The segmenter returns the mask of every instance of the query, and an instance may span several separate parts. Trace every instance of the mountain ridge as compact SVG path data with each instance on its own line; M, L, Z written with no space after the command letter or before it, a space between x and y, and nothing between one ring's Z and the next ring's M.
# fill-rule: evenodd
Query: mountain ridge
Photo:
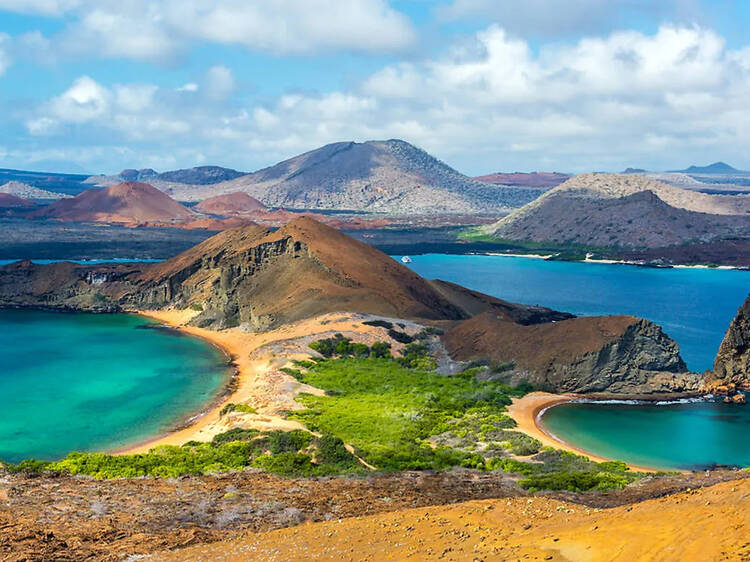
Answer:
M692 165L683 170L677 170L678 173L697 174L724 174L741 173L741 171L721 161L720 161L704 166Z
M209 196L240 191L248 193L270 207L352 210L398 214L438 214L503 212L526 203L538 195L538 190L519 188L505 188L479 182L460 173L423 150L399 139L391 139L386 141L342 142L328 144L249 174L205 188L172 184L159 186L179 201L199 200Z

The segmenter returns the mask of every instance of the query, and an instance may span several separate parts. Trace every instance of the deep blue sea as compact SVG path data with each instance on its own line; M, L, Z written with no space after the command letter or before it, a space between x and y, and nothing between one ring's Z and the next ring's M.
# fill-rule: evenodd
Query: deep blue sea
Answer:
M447 280L510 301L528 304L536 304L581 315L628 314L649 319L661 325L680 346L682 355L691 370L701 371L711 368L715 354L730 322L750 292L750 271L711 269L661 269L619 265L550 261L530 258L482 255L458 255L426 254L412 257L413 262L406 264L423 277Z

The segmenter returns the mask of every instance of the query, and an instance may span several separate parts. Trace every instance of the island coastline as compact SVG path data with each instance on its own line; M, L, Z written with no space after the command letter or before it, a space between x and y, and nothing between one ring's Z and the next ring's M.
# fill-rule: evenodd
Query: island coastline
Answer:
M569 443L561 439L547 430L542 423L541 419L545 412L551 408L581 399L581 395L571 394L555 394L544 392L532 392L520 398L514 398L512 404L507 408L508 414L517 424L517 429L540 441L544 446L548 446L585 456L596 462L604 462L618 460L597 455ZM626 463L629 469L633 471L651 473L666 471L675 472L675 470L643 466ZM688 471L676 471L687 473Z

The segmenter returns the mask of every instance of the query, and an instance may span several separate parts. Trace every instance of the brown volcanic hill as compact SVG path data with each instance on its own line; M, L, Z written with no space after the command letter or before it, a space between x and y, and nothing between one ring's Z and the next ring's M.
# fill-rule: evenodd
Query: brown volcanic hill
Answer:
M255 225L220 233L178 256L149 268L141 278L140 294L146 293L148 306L199 304L204 309L197 321L221 326L243 324L258 330L326 312L349 311L378 314L390 317L458 320L467 317L460 309L444 298L425 280L406 267L374 248L307 217L293 221L274 232Z
M457 324L445 334L444 341L451 357L461 360L487 360L496 365L505 365L501 372L492 376L516 385L526 381L536 388L557 392L598 393L613 393L635 395L674 392L694 392L700 388L701 378L698 374L689 373L675 342L665 335L659 326L651 322L628 316L583 317L531 325L522 325L508 321L488 311Z
M750 295L740 308L725 335L715 359L713 371L711 378L714 386L725 385L733 385L738 388L750 390Z
M500 212L519 207L538 196L538 191L521 188L505 188L478 182L462 174L420 149L402 140L392 139L387 141L347 142L333 143L291 158L275 165L235 179L210 186L181 186L174 184L164 187L166 192L182 201L197 200L212 195L242 191L254 196L268 206L301 209L331 209L382 212L404 215L416 215Z
M303 216L274 232L254 224L219 233L172 259L156 264L87 265L73 264L36 265L28 262L20 262L0 268L0 306L42 306L78 309L105 309L199 308L202 312L193 320L198 325L217 328L240 325L253 330L263 330L304 318L330 312L356 312L427 321L457 321L487 309L519 322L541 322L571 317L545 308L516 305L446 283L428 281L376 249L312 219Z
M201 212L205 213L225 216L231 215L251 213L261 211L266 211L269 209L255 198L244 192L233 192L208 198L196 205L195 209Z
M156 223L161 222L167 223L189 219L196 216L195 212L187 208L151 185L137 182L125 182L103 189L89 189L70 199L65 199L55 202L39 212L38 216L68 221L86 221L136 224L144 222Z
M536 188L550 188L559 185L569 179L571 175L554 172L538 172L524 173L520 172L508 173L497 172L497 173L474 177L474 180L486 183L501 185L505 185Z
M0 193L0 208L29 208L37 206L33 201L28 200L9 193Z
M712 195L685 190L637 175L603 174L585 174L571 179L493 224L483 227L484 232L497 237L515 240L550 241L558 243L572 243L597 247L656 248L696 241L705 242L718 239L747 236L750 225L750 197L738 196Z

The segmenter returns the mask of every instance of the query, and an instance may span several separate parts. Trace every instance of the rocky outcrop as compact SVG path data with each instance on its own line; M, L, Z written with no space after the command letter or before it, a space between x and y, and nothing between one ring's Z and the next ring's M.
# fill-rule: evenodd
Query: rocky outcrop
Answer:
M625 395L645 395L676 392L687 393L698 392L701 384L700 376L689 372L679 353L678 345L662 331L659 326L649 321L626 316L576 318L557 322L525 326L505 321L489 313L484 313L457 325L445 334L445 344L451 356L460 360L483 360L490 363L489 376L516 385L525 381L539 389L555 392L598 393Z
M743 388L750 389L750 296L739 309L729 327L721 344L714 363L713 372L709 375L707 385L711 389L715 390L720 387L730 389Z
M121 302L126 294L135 290L143 266L136 264L83 265L67 262L40 265L24 260L0 268L0 307L35 307L102 312L115 312L121 310Z

